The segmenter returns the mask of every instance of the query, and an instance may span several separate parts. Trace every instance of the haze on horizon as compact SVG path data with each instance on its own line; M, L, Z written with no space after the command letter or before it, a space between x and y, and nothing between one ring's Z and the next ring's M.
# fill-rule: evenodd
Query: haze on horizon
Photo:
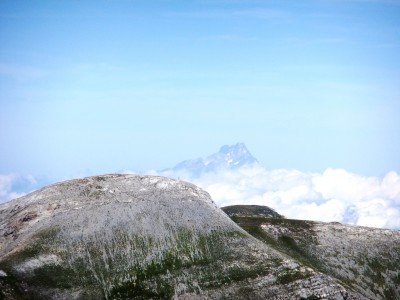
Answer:
M382 178L392 171L400 173L400 118L400 1L351 0L261 1L254 0L244 1L143 1L139 0L89 1L17 1L5 0L0 2L0 171L4 186L19 176L30 179L45 177L50 181L128 169L137 171L158 170L170 167L181 161L214 153L222 145L243 141L266 169L296 169L305 172L323 172L329 168L342 169L365 176L376 176Z

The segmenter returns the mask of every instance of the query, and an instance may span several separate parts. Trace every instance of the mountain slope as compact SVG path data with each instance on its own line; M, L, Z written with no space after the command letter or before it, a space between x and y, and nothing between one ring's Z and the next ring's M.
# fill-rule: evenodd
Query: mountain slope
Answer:
M196 299L292 299L324 297L330 299L359 299L358 294L340 284L338 280L322 274L291 259L252 237L233 222L214 204L207 193L191 184L161 177L125 175L106 175L58 183L0 206L0 299Z
M283 216L279 214L274 210L270 208L265 206L253 205L231 205L233 206L228 206L220 208L231 218L231 219L237 217L252 217L279 218L284 218Z
M171 170L175 172L183 171L188 172L194 175L199 175L205 172L210 172L222 169L232 169L247 165L258 163L256 159L254 158L246 147L244 143L237 143L236 145L228 146L229 145L222 146L218 152L209 156L206 159L200 158L192 160L186 160L178 164Z
M267 245L317 270L335 277L341 280L368 299L400 299L400 231L387 230L372 228L351 226L338 223L327 223L277 218L267 216L254 215L251 211L252 206L235 206L236 214L230 215L235 222L255 237L263 241ZM229 207L221 209L229 212Z

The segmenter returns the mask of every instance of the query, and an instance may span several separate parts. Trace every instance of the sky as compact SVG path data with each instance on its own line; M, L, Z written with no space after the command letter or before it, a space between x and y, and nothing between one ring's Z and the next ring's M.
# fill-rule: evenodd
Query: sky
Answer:
M39 1L1 0L0 5L0 174L4 186L16 178L25 185L43 177L51 181L128 169L140 172L168 168L183 160L215 153L221 145L243 142L264 167L270 170L283 169L322 173L329 168L346 170L357 174L382 178L392 171L400 173L400 0L313 0L295 1L197 0L179 1L169 0L147 1L134 0L58 1Z

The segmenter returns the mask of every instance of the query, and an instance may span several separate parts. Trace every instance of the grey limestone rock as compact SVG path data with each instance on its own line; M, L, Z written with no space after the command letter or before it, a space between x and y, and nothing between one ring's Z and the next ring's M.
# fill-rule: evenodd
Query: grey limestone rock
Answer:
M235 208L241 211L241 215L235 215L233 219L243 228L270 247L288 255L293 259L302 263L307 266L336 278L359 293L363 299L400 299L400 231L345 225L336 222L332 223L327 223L266 217L256 217L252 214L249 205Z
M215 205L208 194L192 184L163 177L126 175L105 175L58 183L4 204L0 205L0 299L359 299L361 295L334 278L323 274L283 254L248 234Z

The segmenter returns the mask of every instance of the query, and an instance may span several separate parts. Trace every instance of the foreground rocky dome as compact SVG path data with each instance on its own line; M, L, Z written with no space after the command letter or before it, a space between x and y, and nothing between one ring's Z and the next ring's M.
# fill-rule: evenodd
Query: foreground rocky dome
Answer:
M125 175L107 175L68 181L53 185L0 206L0 299L268 299L325 298L334 299L357 298L357 294L345 288L335 279L317 272L294 261L267 246L244 231L227 217L213 202L207 193L192 184L160 177Z
M400 299L400 231L345 225L336 222L330 223L286 219L278 217L272 213L268 207L259 207L244 205L239 205L232 207L222 208L237 224L270 247L293 258L312 268L339 279L358 292L366 299Z

